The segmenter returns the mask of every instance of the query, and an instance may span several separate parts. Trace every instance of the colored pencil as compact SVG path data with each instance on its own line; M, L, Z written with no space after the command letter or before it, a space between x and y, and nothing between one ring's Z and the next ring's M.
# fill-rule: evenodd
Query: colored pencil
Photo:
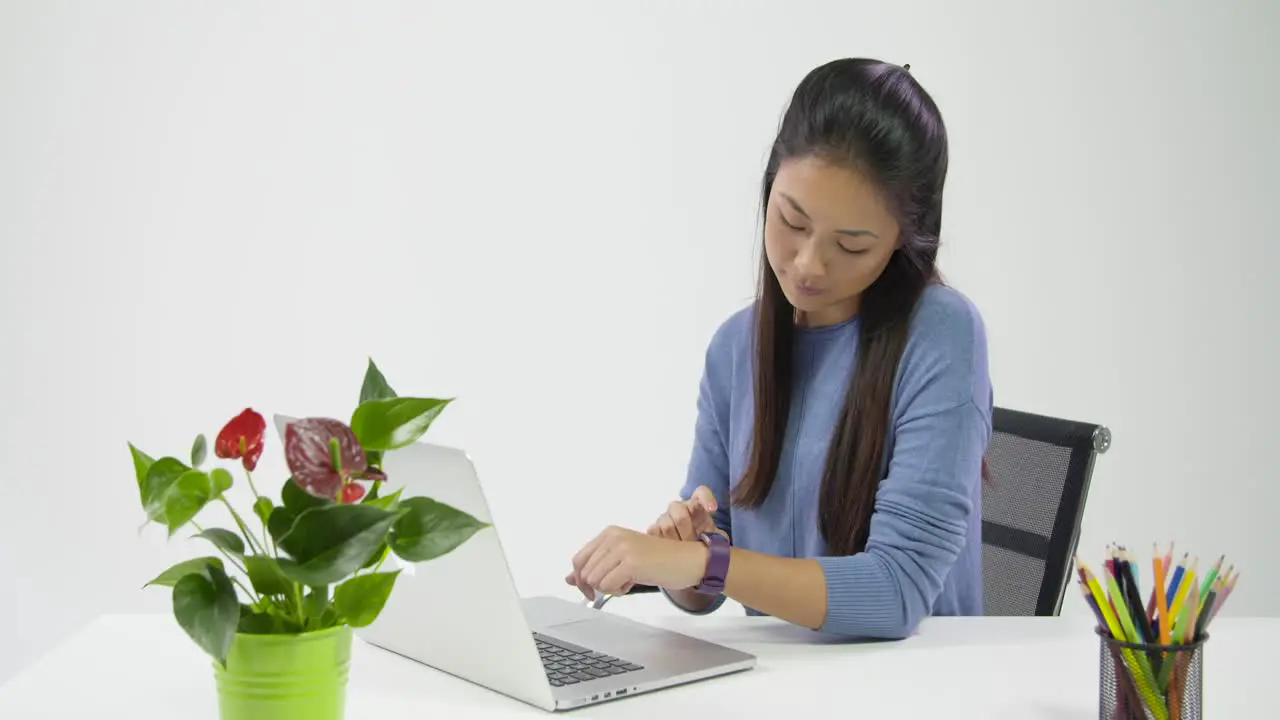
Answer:
M1158 549L1156 543L1152 543L1152 551L1153 577L1155 581L1148 599L1146 611L1149 620L1153 623L1153 627L1157 627L1155 624L1158 605L1157 601L1158 589L1164 585L1162 578L1157 576L1161 574L1163 563L1161 558L1158 553Z
M1139 655L1126 648L1124 654L1131 658L1131 670L1140 693L1146 698L1149 708L1153 705L1162 706L1155 695L1154 684L1155 677L1145 656ZM1115 576L1108 576L1107 583L1123 633L1122 640L1131 643L1143 643L1142 638L1133 623L1133 617L1118 586ZM1158 708L1151 707L1158 720L1163 720L1164 715L1163 707Z
M1137 689L1127 676L1122 676L1118 682L1120 693L1118 699L1116 718L1125 718L1128 714L1128 707L1141 708L1142 700L1138 696ZM1077 559L1076 568L1080 579L1079 588L1087 604L1093 613L1099 629L1109 633L1107 622L1099 605L1090 588L1084 572ZM1108 646L1112 661L1117 673L1123 673L1125 663L1120 654L1114 646Z
M1190 590L1195 585L1195 569L1199 558L1194 558L1190 564L1184 568L1181 577L1181 581L1176 589L1176 594L1173 605L1171 608L1171 618L1176 623L1181 616L1182 607Z
M1157 556L1154 560L1155 568L1155 584L1152 595L1158 600L1156 610L1159 614L1158 625L1161 645L1170 645L1171 633L1171 627L1168 621L1169 609L1166 594L1161 591L1166 585L1166 565L1164 559Z
M1189 668L1197 649L1186 648L1205 641L1212 623L1237 585L1239 574L1234 565L1226 565L1226 555L1219 556L1201 577L1199 558L1186 551L1174 567L1172 542L1162 556L1159 545L1152 543L1150 593L1143 592L1140 568L1133 552L1120 543L1108 543L1101 573L1096 576L1078 556L1074 558L1078 585L1101 633L1113 640L1145 647L1141 649L1109 645L1115 671L1115 718L1179 719L1189 691L1186 685L1195 677Z
M1124 590L1126 594L1126 603L1132 611L1135 625L1143 642L1152 643L1157 639L1153 632L1147 615L1143 612L1138 582L1132 562L1129 558L1127 551L1122 553L1122 570L1125 576Z
M1180 587L1182 578L1185 572L1188 555L1184 554L1183 558L1179 562L1175 568L1173 576L1170 580L1169 586L1166 592L1167 596L1167 602L1172 606L1176 593Z
M1206 596L1220 572L1225 556L1220 556L1210 570L1206 575L1200 590L1200 597L1202 598Z

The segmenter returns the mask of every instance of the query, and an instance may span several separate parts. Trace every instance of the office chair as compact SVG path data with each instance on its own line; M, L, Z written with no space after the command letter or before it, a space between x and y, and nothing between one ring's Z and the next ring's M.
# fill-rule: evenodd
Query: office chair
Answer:
M1058 616L1071 572L1096 455L1106 452L1111 444L1111 432L1104 426L1043 416L998 407L993 410L993 431L986 455L992 483L983 488L983 571L985 614L991 616Z

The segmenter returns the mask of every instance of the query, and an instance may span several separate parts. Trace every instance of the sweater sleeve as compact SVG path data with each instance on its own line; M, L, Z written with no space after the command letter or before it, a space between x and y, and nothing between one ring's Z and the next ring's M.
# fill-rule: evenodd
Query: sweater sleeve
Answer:
M732 335L744 321L742 316L734 316L718 330L709 345L705 355L704 368L699 388L693 447L684 484L680 492L681 499L689 499L699 486L706 485L716 497L717 509L713 517L717 526L732 538L730 507L730 483L728 445L730 384L732 380ZM720 594L709 607L693 614L708 614L721 607L725 598ZM690 611L672 601L680 610Z
M909 636L929 613L965 543L990 431L990 387L987 369L985 335L975 310L953 307L921 313L901 364L893 420L894 439L885 477L878 488L865 551L849 556L817 558L826 575L828 614L820 631L837 635L894 639Z

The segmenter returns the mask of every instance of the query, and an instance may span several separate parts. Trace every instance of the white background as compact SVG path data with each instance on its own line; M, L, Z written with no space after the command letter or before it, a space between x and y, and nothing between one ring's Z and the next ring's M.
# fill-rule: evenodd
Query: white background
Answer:
M153 527L138 535L141 513L125 441L157 454L185 454L195 432L213 433L239 410L348 416L368 357L374 356L400 393L459 397L428 437L467 448L479 464L522 593L560 593L570 554L608 522L645 526L682 484L705 344L718 324L752 295L756 258L759 172L788 93L809 69L836 56L864 55L909 64L943 109L953 143L942 265L950 281L976 301L988 324L998 405L1109 425L1116 441L1096 470L1080 549L1096 563L1111 539L1141 548L1170 538L1209 561L1224 551L1245 569L1228 614L1271 614L1280 604L1275 548L1277 347L1275 332L1280 94L1280 4L1272 2L686 2L439 2L317 3L0 1L0 680L101 612L169 609L168 592L139 588L168 563L205 550ZM274 491L285 475L276 444L257 476Z

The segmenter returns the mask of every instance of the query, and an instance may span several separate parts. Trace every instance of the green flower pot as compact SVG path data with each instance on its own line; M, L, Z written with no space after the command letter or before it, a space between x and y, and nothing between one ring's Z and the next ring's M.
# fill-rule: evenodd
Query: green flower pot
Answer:
M353 631L345 625L315 632L295 635L271 635L237 634L231 646L225 669L214 663L221 720L343 720Z

